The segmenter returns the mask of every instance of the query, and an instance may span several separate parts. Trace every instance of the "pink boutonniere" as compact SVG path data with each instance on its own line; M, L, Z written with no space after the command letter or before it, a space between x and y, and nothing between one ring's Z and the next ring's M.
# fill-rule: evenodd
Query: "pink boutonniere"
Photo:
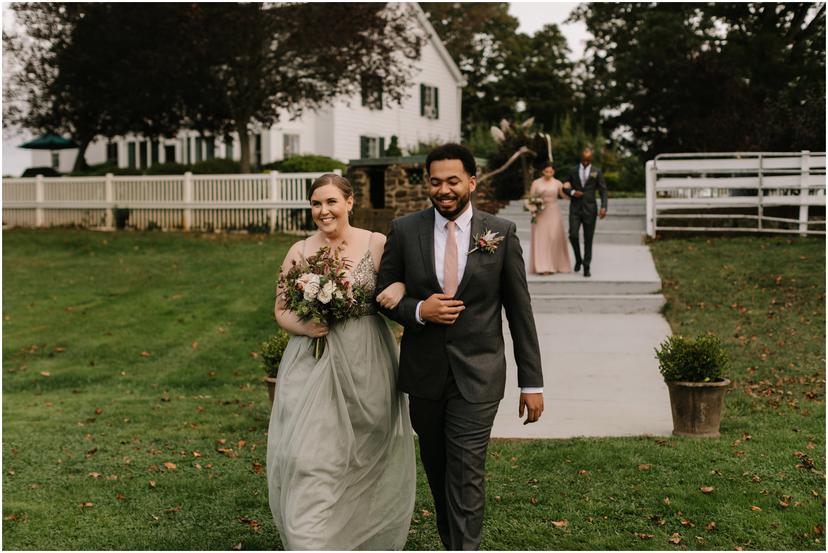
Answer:
M481 250L487 253L494 253L500 244L505 238L497 235L499 234L488 229L482 234L473 235L475 247L471 249L468 253L469 254L473 253L474 251Z

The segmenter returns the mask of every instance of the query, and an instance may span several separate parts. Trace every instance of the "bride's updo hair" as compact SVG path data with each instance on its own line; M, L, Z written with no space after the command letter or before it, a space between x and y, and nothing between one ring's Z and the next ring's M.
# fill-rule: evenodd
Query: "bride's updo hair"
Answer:
M316 179L309 188L308 195L308 201L311 198L315 190L323 186L331 184L339 188L346 200L354 195L354 191L350 182L345 178L334 173L326 173Z

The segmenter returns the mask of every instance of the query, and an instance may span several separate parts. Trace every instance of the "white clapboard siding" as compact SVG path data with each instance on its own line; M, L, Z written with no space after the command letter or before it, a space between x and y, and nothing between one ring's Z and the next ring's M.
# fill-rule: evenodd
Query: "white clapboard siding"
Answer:
M653 238L659 230L795 233L806 234L825 234L825 219L810 218L809 209L813 206L825 207L826 163L825 153L804 152L684 154L672 154L660 155L646 164L647 232ZM672 220L724 221L741 220L756 221L756 227L697 226L679 226L668 224ZM784 206L798 208L799 214L797 218L766 216L763 209ZM747 210L756 210L755 214L743 212ZM680 213L691 209L694 213ZM766 223L774 223L769 229ZM705 214L705 210L716 211Z
M114 226L114 210L129 209L128 227L138 229L154 228L196 230L227 230L250 229L277 231L298 231L309 227L307 192L311 184L321 173L281 173L275 172L258 174L126 176L35 178L3 180L3 224L6 228L23 227L74 226L109 229Z

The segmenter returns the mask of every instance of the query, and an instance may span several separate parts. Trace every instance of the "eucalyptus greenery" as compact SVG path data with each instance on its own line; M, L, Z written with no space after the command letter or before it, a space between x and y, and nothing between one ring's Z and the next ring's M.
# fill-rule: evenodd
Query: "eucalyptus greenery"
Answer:
M721 379L728 364L727 356L718 337L710 335L700 335L695 340L679 335L669 337L656 348L656 356L659 361L659 370L666 381L710 382Z

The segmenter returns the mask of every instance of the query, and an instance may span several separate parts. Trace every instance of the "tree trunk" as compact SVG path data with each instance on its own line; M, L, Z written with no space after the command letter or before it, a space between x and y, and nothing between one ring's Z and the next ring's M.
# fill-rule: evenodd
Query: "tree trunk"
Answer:
M88 147L92 140L88 138L84 138L80 140L78 153L73 167L73 171L83 171L88 169L88 165L85 159L85 153Z
M237 130L239 137L241 151L240 164L240 173L250 173L251 167L250 136L246 124L239 126Z

